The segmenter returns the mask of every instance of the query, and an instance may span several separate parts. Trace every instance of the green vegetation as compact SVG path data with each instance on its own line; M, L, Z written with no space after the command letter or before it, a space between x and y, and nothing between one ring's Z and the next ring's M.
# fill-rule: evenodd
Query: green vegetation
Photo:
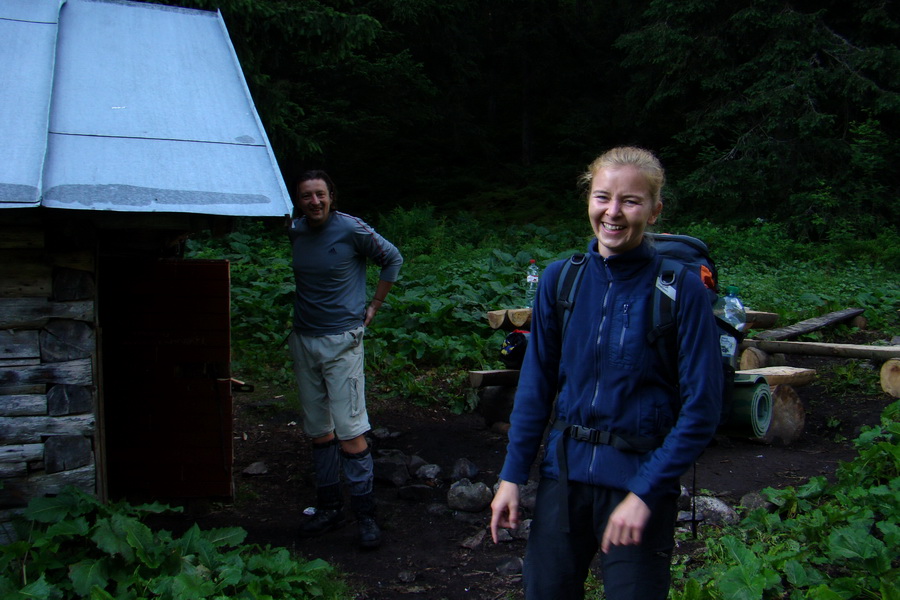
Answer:
M763 492L778 507L774 513L757 508L736 526L725 527L708 538L704 552L676 570L676 591L672 595L673 600L752 600L766 598L841 600L856 598L894 600L900 597L900 560L896 551L900 544L900 402L895 402L883 411L880 425L865 429L855 442L859 455L852 462L840 464L835 482L829 485L823 476L813 478L798 488L768 489Z
M467 370L502 368L498 353L504 334L489 328L484 314L490 310L523 305L522 279L529 260L534 257L541 268L586 246L591 231L583 215L558 215L552 228L532 224L497 227L489 215L481 219L470 213L443 215L430 206L407 209L400 208L368 220L387 238L398 245L406 258L399 283L395 286L367 339L367 364L375 382L374 393L412 398L423 403L445 402L459 412L471 406L465 379ZM896 269L899 243L886 237L850 252L847 243L798 243L782 225L759 222L745 228L700 223L681 226L667 222L659 230L694 235L708 242L719 265L721 285L739 285L744 302L752 309L779 313L784 324L843 308L863 307L870 327L888 337L900 334L900 282ZM190 257L225 258L231 262L234 371L242 378L275 384L289 384L292 380L288 353L283 343L291 327L293 280L285 234L280 229L268 230L256 222L245 222L239 231L217 239L202 237L190 241ZM378 275L374 266L368 272L373 290ZM845 375L847 380L859 377L859 371ZM847 333L847 325L836 328L838 334Z
M88 598L99 600L155 598L176 600L257 598L293 600L347 598L345 586L331 566L321 560L304 561L290 555L286 549L243 544L246 533L240 527L202 531L195 525L178 538L165 530L154 531L143 522L148 518L174 509L158 504L134 506L124 503L104 505L95 498L68 487L55 498L34 498L17 524L20 540L0 547L0 598L61 599Z

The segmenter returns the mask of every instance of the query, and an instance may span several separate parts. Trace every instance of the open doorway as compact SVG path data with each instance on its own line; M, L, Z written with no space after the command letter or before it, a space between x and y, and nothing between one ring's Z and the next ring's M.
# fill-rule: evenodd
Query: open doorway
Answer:
M102 386L100 407L107 495L110 499L177 501L185 498L233 498L233 409L230 361L230 285L229 262L101 256L98 267L98 313Z

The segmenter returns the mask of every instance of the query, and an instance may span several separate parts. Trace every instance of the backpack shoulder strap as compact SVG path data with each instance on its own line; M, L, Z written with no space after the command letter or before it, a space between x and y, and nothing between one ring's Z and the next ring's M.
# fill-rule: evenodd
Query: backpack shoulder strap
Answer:
M563 267L557 281L556 310L557 321L560 329L560 340L564 338L570 315L573 309L578 285L580 281L586 259L586 254L578 253L572 256Z
M677 292L687 272L685 265L679 261L666 257L662 258L652 294L652 300L651 325L647 335L647 343L656 348L672 381L677 381L677 334L676 318L678 306L677 297Z

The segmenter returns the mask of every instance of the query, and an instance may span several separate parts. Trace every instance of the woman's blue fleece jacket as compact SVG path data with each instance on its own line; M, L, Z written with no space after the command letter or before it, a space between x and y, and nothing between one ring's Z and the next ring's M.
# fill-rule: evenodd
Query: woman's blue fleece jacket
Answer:
M661 446L643 455L565 437L569 480L634 492L652 509L662 496L678 492L678 479L699 456L713 436L720 419L723 379L718 334L706 289L697 275L689 272L677 291L676 315L678 356L678 386L671 382L657 348L646 341L660 256L646 239L638 248L605 259L598 253L596 240L592 241L562 348L556 312L557 280L566 260L550 264L541 277L532 315L532 329L515 396L507 454L500 478L513 483L526 483L557 400L558 418L569 424L580 425L624 436L653 438L666 435ZM557 442L562 433L551 428L541 466L542 476L558 479Z

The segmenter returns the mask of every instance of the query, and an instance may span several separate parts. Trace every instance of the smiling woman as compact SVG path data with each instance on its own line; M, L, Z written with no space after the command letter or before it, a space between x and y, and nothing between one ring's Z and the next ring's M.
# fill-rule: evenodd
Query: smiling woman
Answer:
M688 273L678 291L677 348L672 350L681 359L676 380L663 365L674 359L646 349L653 305L651 299L661 258L643 232L661 213L662 166L652 153L638 148L614 148L594 161L582 181L589 181L588 217L596 238L585 255L581 283L570 303L571 321L579 324L562 337L555 294L566 259L551 264L541 277L532 315L532 336L522 365L511 417L507 454L492 507L492 537L497 543L500 528L516 528L520 519L519 486L527 482L530 468L549 428L523 571L526 600L583 598L585 577L599 549L606 597L612 600L631 598L663 600L668 594L679 478L712 440L720 413L722 384L718 336L703 284L695 273Z
M663 207L660 196L661 187L664 181L663 170L657 159L651 153L635 148L616 148L598 158L590 166L583 179L591 184L588 202L588 213L592 228L598 240L598 250L601 256L606 257L633 249L641 243L645 228L655 223Z

